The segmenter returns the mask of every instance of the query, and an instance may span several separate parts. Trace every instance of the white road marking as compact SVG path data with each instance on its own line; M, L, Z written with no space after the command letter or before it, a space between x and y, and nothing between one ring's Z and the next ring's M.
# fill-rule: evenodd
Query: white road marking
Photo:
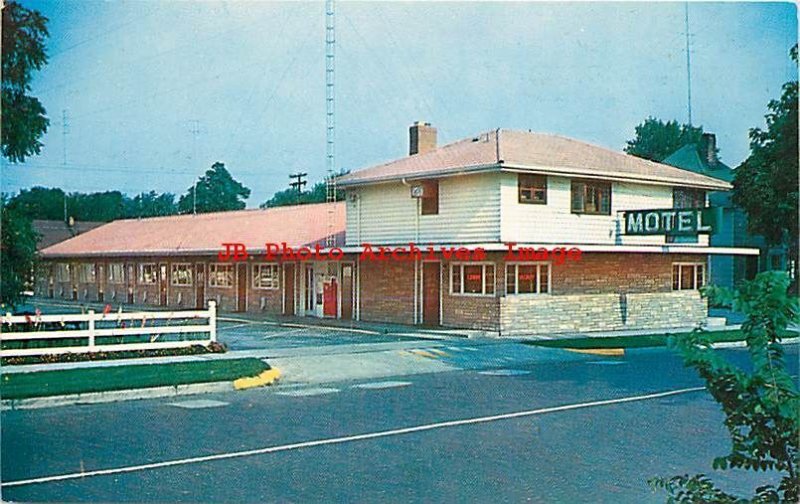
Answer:
M173 403L169 403L169 405L181 408L190 409L210 408L226 406L230 403L213 400L199 399L197 400L191 400Z
M625 364L625 362L621 361L590 361L592 362L587 362L587 364L600 365L618 365Z
M478 373L482 375L495 376L517 376L530 374L530 371L525 370L507 369L500 369L498 370L493 370L481 371Z
M355 385L351 388L356 388L372 390L376 390L399 387L403 387L408 386L412 384L411 382L395 381L386 381L382 382L376 382L366 383Z
M288 396L295 397L301 397L321 395L327 394L336 393L340 392L340 390L335 388L307 388L309 389L304 389L281 392L276 393L276 395Z
M692 387L634 396L565 405L487 416L448 421L342 437L321 439L249 450L194 457L137 465L64 474L4 482L0 483L0 487L14 487L115 474L119 474L213 461L247 457L314 447L339 444L408 434L445 428L486 423L502 420L526 417L551 413L655 399L706 390L705 387Z
M245 326L252 325L249 323L242 323L238 324L234 324L236 325L218 327L217 331L223 331L238 328Z

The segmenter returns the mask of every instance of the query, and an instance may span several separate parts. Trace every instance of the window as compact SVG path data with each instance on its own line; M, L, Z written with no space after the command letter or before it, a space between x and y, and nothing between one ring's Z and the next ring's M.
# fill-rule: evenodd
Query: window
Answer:
M493 295L495 291L495 268L494 264L486 263L479 264L471 263L455 263L451 265L451 294Z
M706 204L706 193L704 190L675 187L673 190L673 208L679 209L694 208L705 208Z
M518 199L519 203L536 204L546 204L547 198L547 180L546 176L538 175L526 175L520 174L518 177Z
M425 181L423 184L423 196L421 199L421 215L438 215L439 211L439 185L438 181Z
M109 263L108 266L108 280L107 278L109 284L124 284L124 263Z
M506 266L506 295L521 294L532 294L549 293L550 281L550 265L547 263L508 263Z
M171 284L174 286L192 286L192 266L188 263L173 263L171 266Z
M158 276L157 268L156 264L152 263L147 263L143 264L140 264L139 273L139 284L155 284L157 280Z
M234 276L233 265L229 264L216 264L212 263L209 266L208 282L210 287L232 287L233 285Z
M673 266L673 290L695 290L705 285L705 277L704 273L705 265L701 263L694 264L690 263L675 263Z
M592 214L611 215L611 184L606 182L594 181L577 181L573 180L571 184L571 209L572 213L581 214Z
M70 282L70 265L65 263L58 263L56 266L56 280L59 282Z
M253 281L253 287L259 289L279 289L279 268L277 264L254 264L252 273Z
M93 283L95 280L95 263L82 263L78 265L77 273L78 271L78 281L82 283Z

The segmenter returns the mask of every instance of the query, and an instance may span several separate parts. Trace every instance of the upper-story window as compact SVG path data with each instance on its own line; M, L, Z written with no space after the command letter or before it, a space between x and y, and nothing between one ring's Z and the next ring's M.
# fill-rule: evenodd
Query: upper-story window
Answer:
M699 189L694 189L675 187L673 190L673 208L704 208L706 205L706 191Z
M421 215L438 215L439 211L439 184L437 180L423 182L423 196L421 199Z
M583 214L591 214L610 215L611 211L611 183L599 181L591 181L573 180L571 183L571 209L572 213Z
M546 204L547 200L547 180L546 176L540 175L518 174L518 199L519 203L536 204Z

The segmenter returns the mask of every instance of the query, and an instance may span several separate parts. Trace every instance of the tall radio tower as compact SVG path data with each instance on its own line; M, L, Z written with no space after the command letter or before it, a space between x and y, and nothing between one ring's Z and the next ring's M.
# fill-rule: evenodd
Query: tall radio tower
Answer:
M689 126L692 126L692 108L691 85L691 59L690 55L691 51L690 46L689 17L689 4L687 0L685 4L685 33L686 55L687 77L687 96L688 122Z
M326 248L335 246L335 215L332 203L336 201L335 160L335 0L326 0L325 6L326 30L325 74L326 92L326 200L329 204L327 221Z

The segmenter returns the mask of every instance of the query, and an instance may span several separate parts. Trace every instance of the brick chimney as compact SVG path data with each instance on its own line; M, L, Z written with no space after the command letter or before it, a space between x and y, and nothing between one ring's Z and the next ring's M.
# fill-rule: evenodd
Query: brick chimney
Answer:
M430 123L420 121L416 121L409 129L409 155L421 154L433 150L437 147L437 132L436 128L432 127Z
M702 137L701 146L701 154L705 159L709 166L714 166L717 164L716 145L716 139L715 134L709 133L703 133Z

